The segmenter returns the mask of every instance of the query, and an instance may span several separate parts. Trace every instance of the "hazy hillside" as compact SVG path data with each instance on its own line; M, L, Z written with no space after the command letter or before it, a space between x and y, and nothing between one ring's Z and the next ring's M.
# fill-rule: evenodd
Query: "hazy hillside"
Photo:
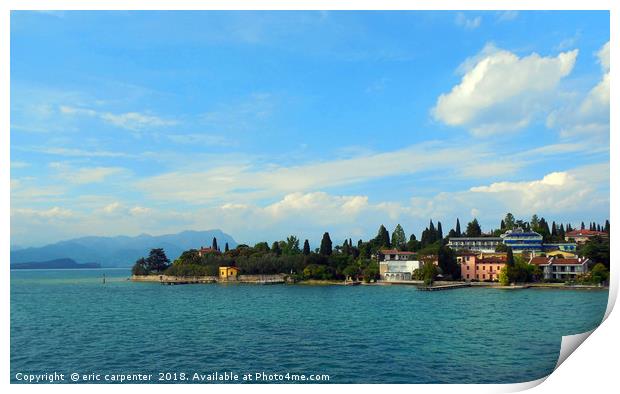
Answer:
M96 263L86 263L80 264L71 259L64 258L54 260L35 262L21 263L11 264L10 268L13 269L69 269L100 268L100 264Z
M79 263L94 262L99 263L103 266L114 267L120 267L131 266L137 258L147 255L151 248L163 248L169 258L173 260L185 250L202 246L211 246L213 237L217 238L218 245L223 249L226 241L232 249L237 245L234 239L220 230L208 230L206 231L185 231L180 233L155 236L144 234L135 237L123 236L110 237L88 236L59 242L45 246L20 249L11 251L11 264L67 258L72 259Z

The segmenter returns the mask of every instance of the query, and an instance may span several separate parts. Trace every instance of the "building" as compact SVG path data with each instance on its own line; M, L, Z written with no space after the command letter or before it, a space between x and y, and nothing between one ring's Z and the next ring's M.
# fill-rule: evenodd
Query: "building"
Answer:
M449 239L448 246L452 249L456 251L467 251L490 252L495 252L497 246L501 244L503 240L501 237L451 237Z
M589 230L575 230L565 233L565 239L568 243L571 239L578 244L582 244L586 242L591 238L595 236L599 236L602 238L609 238L609 234L605 232Z
M239 273L239 269L237 267L227 266L222 266L220 267L219 268L219 280L222 281L236 281Z
M541 251L543 248L542 243L543 239L542 235L533 231L526 231L521 228L515 228L515 229L506 231L505 233L500 235L502 241L505 246L511 248L515 252L532 251Z
M387 250L381 250L378 255L379 262L386 261L393 261L412 260L416 253L407 251L401 251L393 249L389 249Z
M547 257L557 257L559 256L567 258L573 258L577 257L577 243L554 243L552 244L543 244L543 248L544 252Z
M218 254L221 253L217 250L210 247L204 248L206 247L201 247L198 251L199 256L201 257L208 254Z
M584 258L567 258L545 257L534 257L529 260L529 263L539 266L542 270L544 279L550 279L569 280L573 279L577 276L588 272L591 260Z
M396 250L382 250L379 254L379 271L381 279L386 281L411 280L414 271L422 266L422 262L413 259L416 253Z
M465 253L457 257L457 262L461 264L461 278L468 281L474 280L481 281L495 281L499 280L499 274L501 270L506 264L506 256L504 255L484 256L483 254Z

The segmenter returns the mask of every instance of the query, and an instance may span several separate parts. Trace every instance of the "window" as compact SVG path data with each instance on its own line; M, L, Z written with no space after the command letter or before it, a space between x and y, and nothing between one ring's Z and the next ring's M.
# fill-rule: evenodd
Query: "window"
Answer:
M483 279L486 279L486 275L484 274L482 275Z
M470 275L468 274L467 273L466 278L469 279Z

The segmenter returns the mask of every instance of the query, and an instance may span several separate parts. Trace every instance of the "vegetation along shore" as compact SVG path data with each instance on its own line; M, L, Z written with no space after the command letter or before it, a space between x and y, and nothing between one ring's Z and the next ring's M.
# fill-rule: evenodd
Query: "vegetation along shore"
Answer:
M603 225L592 222L587 226L583 222L576 229L570 224L548 224L546 220L533 215L530 221L519 220L509 213L500 222L500 228L483 233L476 219L469 222L462 233L458 218L454 228L444 235L441 222L436 225L431 220L418 241L414 233L407 238L402 226L398 224L390 235L384 225L380 226L376 237L366 241L360 239L355 245L349 238L335 247L328 232L324 233L319 247L312 251L307 238L300 247L300 239L293 235L271 244L260 242L252 246L241 244L231 249L227 243L221 249L216 237L212 239L210 247L197 247L184 251L172 264L162 248L152 249L147 257L138 259L132 269L132 280L159 282L167 284L214 283L248 283L265 284L294 283L314 285L337 284L409 284L429 288L433 287L454 288L467 286L503 288L555 288L588 289L606 287L609 277L609 243L610 225L608 219Z

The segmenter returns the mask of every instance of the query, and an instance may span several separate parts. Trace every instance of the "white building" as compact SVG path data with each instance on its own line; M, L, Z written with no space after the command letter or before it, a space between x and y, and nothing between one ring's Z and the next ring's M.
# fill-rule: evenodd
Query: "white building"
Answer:
M452 249L456 251L474 251L487 253L491 253L495 252L497 246L501 244L503 240L501 237L451 237L449 239L448 246Z
M405 280L411 280L414 270L421 268L422 264L421 262L413 259L416 253L396 250L383 250L378 254L379 260L380 275L382 280L390 281Z
M591 260L584 258L566 258L544 257L534 257L529 260L529 264L534 264L540 267L543 272L544 279L555 279L566 280L573 279L578 275L583 274L588 272Z

